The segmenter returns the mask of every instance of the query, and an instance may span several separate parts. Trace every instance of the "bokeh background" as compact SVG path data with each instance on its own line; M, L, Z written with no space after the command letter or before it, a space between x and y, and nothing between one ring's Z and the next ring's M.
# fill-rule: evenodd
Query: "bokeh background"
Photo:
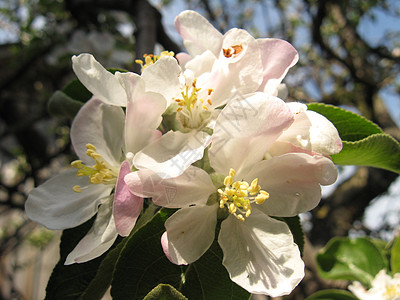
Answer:
M72 120L50 114L47 104L53 93L75 78L71 66L71 55L87 52L91 53L106 67L115 67L138 72L140 68L134 61L147 53L158 53L164 49L176 52L185 50L173 24L174 18L183 9L192 9L201 13L222 33L233 27L244 28L256 37L270 37L284 39L292 43L299 52L300 60L284 79L289 91L287 101L320 102L341 106L360 114L375 122L396 139L400 140L400 2L395 0L250 0L64 0L1 0L0 5L0 256L0 299L44 299L46 281L58 259L58 245L60 232L50 231L29 221L24 214L24 203L30 190L66 168L75 157L69 139L69 126ZM321 279L316 272L315 253L334 236L371 236L389 240L397 233L400 213L400 179L392 172L372 168L341 167L338 183L324 191L324 197L317 208L301 216L307 240L304 255L307 270L305 279L287 299L303 299L320 288L346 288L346 282L331 282Z

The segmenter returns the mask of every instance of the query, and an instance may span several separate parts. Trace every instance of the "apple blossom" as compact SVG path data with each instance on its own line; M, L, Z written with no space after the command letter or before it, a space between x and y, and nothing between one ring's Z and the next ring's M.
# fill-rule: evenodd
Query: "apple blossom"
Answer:
M84 262L99 256L111 247L118 235L127 236L132 229L141 211L143 199L132 194L126 186L123 177L131 171L133 155L149 143L158 139L162 133L156 130L161 121L161 115L165 108L165 101L160 95L153 93L146 93L140 79L132 73L120 73L117 77L124 91L127 100L126 115L121 107L107 104L94 97L90 100L80 109L71 126L71 142L79 159L70 164L77 170L71 170L58 175L31 191L25 206L26 212L29 218L51 229L63 229L76 227L97 214L94 224L87 234L67 257L65 264L70 264L76 262Z
M213 172L209 174L201 168L190 166L179 176L172 178L162 178L154 171L147 169L138 170L127 175L125 181L133 194L142 197L151 197L154 202L162 207L179 208L165 223L166 231L162 237L162 246L167 257L175 264L189 264L200 258L207 250L214 240L217 221L222 219L218 240L224 254L223 263L230 275L231 279L251 293L277 296L289 294L304 276L304 264L288 227L285 223L272 218L293 216L311 209L317 205L321 196L321 185L331 184L336 180L337 171L331 160L323 156L294 152L263 159L270 147L294 121L294 116L290 108L281 100L265 93L255 93L231 103L223 109L217 119L208 156ZM174 187L174 193L167 193L166 188Z
M184 11L176 17L175 24L178 31L182 37L190 55L181 53L177 55L180 65L171 56L165 55L154 62L147 56L148 63L142 72L142 77L146 84L146 90L162 94L168 102L170 110L176 110L176 119L183 134L172 132L164 135L160 141L163 145L180 144L183 148L173 147L173 151L164 152L159 145L151 145L141 151L134 159L134 164L138 169L149 168L165 176L164 169L169 168L169 176L178 176L192 163L202 157L204 149L211 138L200 131L208 132L214 123L222 106L229 105L229 99L259 90L272 95L278 94L279 85L289 68L297 62L298 58L297 51L287 42L277 39L255 39L245 30L234 28L223 35L216 30L205 18L193 11ZM157 161L153 159L154 155L158 150ZM191 155L187 155L188 149L192 149ZM189 141L189 146L183 141Z
M348 289L361 300L373 300L377 299L388 300L400 300L400 273L396 273L393 277L387 274L385 269L378 272L378 273L372 281L372 287L367 290L360 282L356 281L349 285Z
M178 54L177 57L181 63L185 64L197 56L209 51L221 60L228 59L235 56L239 50L245 49L249 46L248 41L256 41L258 50L261 56L262 70L261 76L262 80L256 90L265 92L276 96L278 92L278 87L290 68L298 62L298 54L294 47L284 40L269 38L258 39L236 40L232 43L230 36L244 31L235 28L230 30L223 35L219 32L202 16L194 11L188 10L180 13L175 20L175 26L182 38L185 46L190 55L184 54ZM250 64L254 63L249 56L248 63ZM257 53L252 50L254 54Z

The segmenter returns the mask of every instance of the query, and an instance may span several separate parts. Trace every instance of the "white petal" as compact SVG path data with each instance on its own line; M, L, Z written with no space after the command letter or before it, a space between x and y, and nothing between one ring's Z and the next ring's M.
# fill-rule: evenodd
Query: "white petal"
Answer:
M291 108L294 114L295 120L291 127L280 136L278 140L291 143L296 146L325 155L337 154L342 148L342 143L337 130L331 122L323 116L315 112L306 110L307 108L305 105L293 102L288 104Z
M182 71L175 58L168 56L161 57L157 62L149 66L144 69L141 76L144 79L146 91L151 92L155 92L163 95L167 102L167 107L173 102L172 98L178 96L180 92L179 77Z
M277 89L282 80L287 73L290 67L296 64L298 60L298 54L295 48L290 44L284 40L267 38L269 39L257 39L258 44L260 48L261 52L263 67L263 82L260 87L260 89L269 94L274 95L277 93Z
M181 36L184 41L184 45L189 52L191 56L194 56L202 53L207 50L209 50L217 56L221 48L222 38L222 34L215 29L206 19L196 12L190 10L186 10L181 13L176 17L175 22L175 26L178 32Z
M112 213L112 201L113 197L112 196L99 207L99 210L94 223L89 231L66 258L65 265L69 265L75 263L82 263L91 260L100 256L112 246L118 235Z
M264 204L256 206L267 214L273 216L293 216L310 210L318 204L321 198L321 190L320 185L332 184L336 179L337 175L337 171L335 166L330 159L320 156L312 156L302 153L289 153L259 162L246 176L241 175L245 180L249 182L255 178L259 179L259 184L261 188L269 193L269 198Z
M81 108L74 120L71 127L71 140L75 151L79 158L86 163L93 162L86 154L86 144L91 143L97 148L97 152L112 166L119 166L122 154L122 149L124 142L124 129L125 115L121 107L107 105L96 99L91 99Z
M80 54L82 55L72 57L72 66L75 73L84 86L97 98L107 104L119 106L126 106L127 98L124 90L120 84L118 79L111 73L109 72L97 62L91 54Z
M47 228L56 230L76 227L88 220L97 212L98 206L102 198L110 195L113 187L100 184L99 185L89 184L87 177L76 177L76 170L71 170L54 177L50 179L43 184L31 191L25 204L25 211L30 219L47 227ZM88 186L82 189L82 193L75 193L72 189L75 185L79 185L83 187Z
M217 138L222 139L236 138L253 136L257 136L262 134L266 134L274 136L273 141L280 135L282 131L290 126L294 119L291 110L281 99L262 93L257 92L232 99L221 112L218 117L213 136L213 140Z
M164 179L153 172L151 170L145 169L133 172L125 176L125 182L129 187L131 192L136 195L145 198L151 198L154 203L160 206L175 208L185 207L194 204L205 205L210 195L216 191L216 189L207 173L203 170L196 167L190 166L183 174L177 177Z
M194 162L202 158L204 153L204 150L211 137L207 133L199 131L192 131L188 133L183 133L179 131L169 131L160 138L136 154L133 161L134 166L138 169L150 169L163 178L179 176Z
M233 28L224 35L222 48L219 55L219 59L224 66L228 81L226 83L234 87L237 92L242 94L254 92L258 89L262 81L263 71L261 55L260 49L256 40L245 30ZM226 57L224 52L222 49L230 49L234 46L239 46L243 46L243 50L239 53L230 57ZM219 91L215 91L216 95Z
M265 294L275 297L289 294L304 277L304 264L301 259L299 249L295 243L288 227L285 223L275 220L255 210L243 223L232 216L230 216L222 222L221 229L218 239L220 245L224 253L223 264L228 271L232 280L239 285L251 293L256 294Z
M306 113L312 125L310 129L310 141L312 146L312 150L319 153L324 155L328 155L335 154L340 152L342 148L342 143L336 128L327 118L322 115L312 111L307 111Z
M193 206L180 209L175 213L165 222L167 243L163 243L164 252L166 252L167 257L174 263L179 265L192 263L201 257L206 252L213 242L215 234L215 228L217 221L217 205L211 206Z
M275 97L267 95L263 93L254 93L242 98L232 99L226 106L219 115L216 122L212 139L212 145L209 151L210 162L212 167L219 173L226 175L230 168L234 168L238 173L240 169L249 168L253 164L261 160L272 143L277 139L284 129L288 128L293 121L293 114L287 105L281 100Z
M162 121L162 114L166 108L166 101L162 95L151 92L145 92L144 82L133 73L119 73L115 75L121 80L127 92L128 100L126 111L125 133L126 151L135 153L144 148L148 144L154 141L153 139L161 136L161 132L156 130Z
M185 67L186 69L190 69L194 73L195 77L199 77L203 74L211 71L217 59L215 55L211 52L211 51L207 50L205 52L201 54L196 56L192 59L186 63Z

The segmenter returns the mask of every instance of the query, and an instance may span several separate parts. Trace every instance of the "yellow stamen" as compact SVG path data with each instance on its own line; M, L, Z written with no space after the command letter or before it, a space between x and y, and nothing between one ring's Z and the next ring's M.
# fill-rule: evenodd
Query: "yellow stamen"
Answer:
M96 147L89 143L86 146L87 149L86 154L94 160L95 164L92 166L87 166L80 160L76 160L71 163L71 166L77 169L76 176L80 177L87 176L89 177L89 182L93 184L115 184L118 174L112 170L112 168L103 158L97 151ZM71 189L78 193L82 192L82 189L78 184Z
M140 59L136 59L135 62L141 66L141 71L147 67L153 64L162 57L166 56L170 56L172 57L175 55L174 52L170 51L164 51L159 54L161 55L145 54L144 53L143 59L144 57L144 62Z
M261 204L265 202L269 197L269 193L261 189L261 187L258 183L258 178L255 178L250 184L245 181L239 181L233 182L233 178L236 174L235 170L231 168L229 172L229 175L225 177L224 181L225 189L218 189L218 193L220 196L220 208L227 207L229 212L242 222L250 216L252 210L251 203Z
M82 191L81 187L79 185L75 185L72 189L73 189L73 191L77 193L81 193Z
M394 298L400 295L400 284L386 284L385 289L385 291L383 295L385 298L383 299L396 299Z

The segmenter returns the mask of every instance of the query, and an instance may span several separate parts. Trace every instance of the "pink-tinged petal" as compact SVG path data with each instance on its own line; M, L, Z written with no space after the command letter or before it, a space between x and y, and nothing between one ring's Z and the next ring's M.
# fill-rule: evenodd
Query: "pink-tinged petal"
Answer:
M124 90L119 81L113 74L109 72L98 62L95 59L91 54L80 54L82 55L72 57L72 66L75 73L84 86L97 98L107 104L119 106L126 106L127 98Z
M182 70L175 58L169 56L165 56L160 58L157 62L145 68L142 72L141 76L145 83L145 88L147 92L154 92L163 95L167 102L166 105L168 106L173 102L172 98L177 97L180 93L180 88L179 75L181 74Z
M307 110L307 106L303 104L293 102L288 104L291 108L294 114L295 120L291 127L280 136L278 140L291 143L296 146L324 155L328 155L335 154L341 151L342 147L342 143L337 130L333 124L325 117L315 112Z
M114 219L112 213L112 196L107 201L100 206L98 213L92 227L82 240L77 245L70 254L66 257L65 265L69 265L75 263L83 263L98 257L104 253L112 246L118 235L117 231L116 231Z
M192 58L189 54L182 52L178 53L175 56L178 61L180 66L182 67L180 68L185 68L186 65Z
M213 139L225 139L258 136L264 134L268 134L273 141L286 129L293 123L294 118L292 112L285 102L278 98L258 92L231 99L218 116L213 135Z
M266 215L254 210L250 216L242 223L234 217L230 216L222 222L220 233L218 239L220 245L224 253L223 264L228 271L231 279L236 283L251 293L256 294L265 294L274 297L290 294L290 293L304 277L304 264L300 256L300 252L297 246L294 242L288 226L283 222L270 218Z
M124 143L124 129L125 115L121 107L107 105L96 99L91 99L81 108L74 120L71 127L71 138L72 144L77 155L83 162L92 164L93 162L86 154L87 149L86 144L91 143L97 148L97 152L112 166L119 166L122 154L122 147Z
M175 177L180 175L193 163L203 157L205 147L207 146L211 137L207 133L200 131L192 131L188 133L183 133L179 131L169 131L160 138L136 154L133 161L134 166L138 169L150 169L164 178L169 177Z
M129 188L124 181L124 177L131 172L129 164L126 160L121 165L121 166L118 178L115 189L113 208L113 212L117 231L121 236L128 236L134 226L141 211L143 206L143 198L135 195L130 192Z
M184 42L184 44L191 56L199 55L200 54L207 50L209 50L217 56L221 48L222 38L222 34L215 29L206 19L196 12L188 10L182 12L176 17L175 22L175 26L178 32L181 36Z
M277 156L289 153L304 153L312 156L316 155L320 155L319 153L311 151L301 147L293 145L292 143L279 140L275 142L274 142L268 151L266 157L269 158L273 156Z
M161 134L157 129L162 120L162 114L166 108L166 100L162 95L151 92L145 92L145 87L144 82L137 74L131 73L119 73L115 75L119 78L127 93L128 101L126 110L125 135L126 151L135 153L142 149L156 138L160 138Z
M297 63L298 59L298 54L295 48L289 43L283 40L267 38L268 39L258 39L257 41L261 51L263 70L263 81L259 89L260 90L272 95L276 95L278 86L286 75L289 69Z
M89 184L87 177L76 177L76 170L71 170L53 177L38 187L31 191L25 204L25 210L28 217L32 220L50 229L56 230L76 227L88 220L96 213L100 202L103 198L109 196L113 187L100 184L99 185ZM75 193L72 189L76 184L82 187L82 193Z
M173 262L170 254L168 243L168 239L167 232L164 232L162 236L161 237L161 243L164 253L168 259L169 260L172 262Z
M210 195L216 192L216 189L207 173L203 170L199 168L191 166L181 175L177 177L164 179L151 170L145 169L133 172L125 176L125 181L132 193L140 197L147 198L152 198L152 200L156 205L172 208L176 208L185 207L194 204L201 205L205 205Z
M288 128L293 121L293 114L287 105L281 99L262 93L254 93L241 98L232 99L226 106L219 115L216 122L212 139L212 143L209 153L210 162L214 170L223 174L227 174L230 168L234 168L238 173L240 169L248 168L262 159L266 152L275 140L281 135L282 131Z
M211 245L214 239L217 220L217 213L218 205L214 205L210 206L193 206L180 209L169 218L165 223L166 230L166 235L162 241L162 245L165 253L171 262L179 265L192 263L201 257L208 249Z
M255 178L259 179L259 184L261 188L269 193L269 198L263 205L257 205L257 208L269 215L274 216L294 216L300 213L308 211L314 208L319 202L321 198L321 189L320 185L328 185L335 182L337 177L337 169L330 159L322 156L312 156L302 153L291 153L271 158L260 162L251 169L245 176L241 175L243 179L249 182Z

